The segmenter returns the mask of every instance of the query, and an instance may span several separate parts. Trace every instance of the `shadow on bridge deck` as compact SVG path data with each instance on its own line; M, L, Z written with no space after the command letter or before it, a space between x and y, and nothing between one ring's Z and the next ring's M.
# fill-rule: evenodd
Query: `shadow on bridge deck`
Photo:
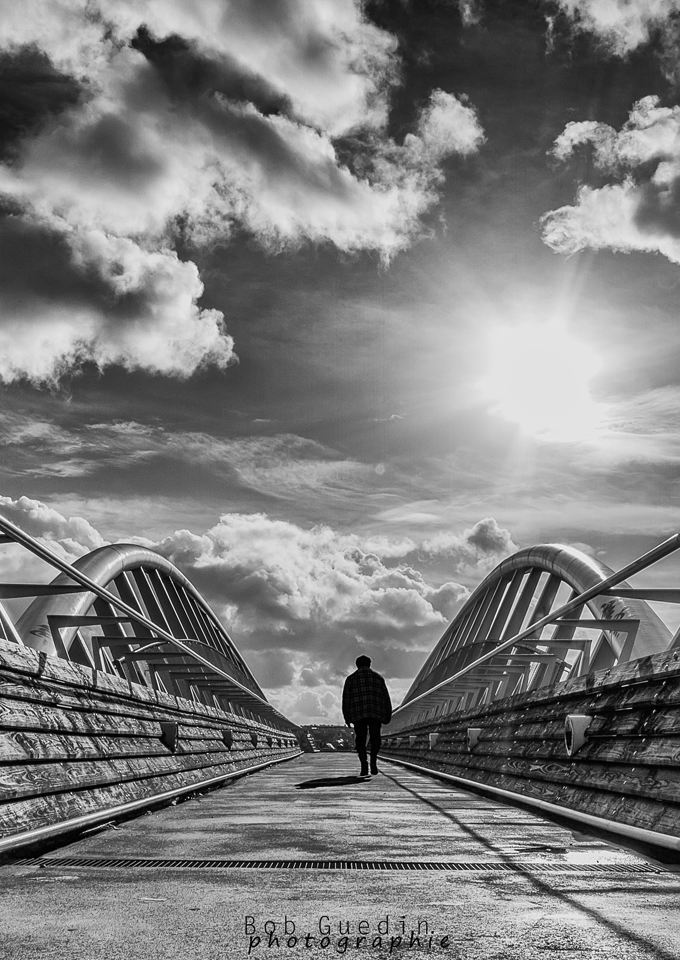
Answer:
M209 794L90 835L34 860L0 866L0 956L10 959L36 957L75 960L177 958L219 958L264 957L310 958L336 956L486 958L614 957L680 959L680 875L623 850L545 820L535 814L495 802L386 762L373 780L359 782L352 754L308 755L242 779ZM270 947L265 922L277 922Z

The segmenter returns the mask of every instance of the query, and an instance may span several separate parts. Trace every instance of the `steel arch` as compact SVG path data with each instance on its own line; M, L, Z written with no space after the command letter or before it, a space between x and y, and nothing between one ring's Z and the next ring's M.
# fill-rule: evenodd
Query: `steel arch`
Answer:
M639 598L626 580L617 583L618 590L597 594L597 585L615 575L605 564L574 548L558 544L543 544L522 550L500 563L475 589L426 660L398 709L400 727L416 720L478 705L613 665L666 650L673 641L671 633L645 600ZM521 641L492 655L494 648L512 638L587 591L595 594L585 602L575 606L568 619L553 619L550 635L544 637L545 625L523 637ZM475 667L478 658L488 656L485 662ZM446 678L457 677L449 685Z
M72 564L56 563L63 571L48 586L31 585L32 596L38 594L18 620L13 636L7 637L48 655L54 655L164 692L240 714L273 719L291 728L295 726L272 707L224 627L196 588L169 560L146 548L131 544L113 544L96 549ZM24 535L24 544L30 548L32 539ZM51 552L32 543L46 555ZM8 596L19 595L9 587Z

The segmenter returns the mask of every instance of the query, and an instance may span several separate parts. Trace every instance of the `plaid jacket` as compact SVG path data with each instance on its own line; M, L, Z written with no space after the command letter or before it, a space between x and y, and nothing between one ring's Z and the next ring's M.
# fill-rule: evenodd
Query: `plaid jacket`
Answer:
M383 677L369 668L365 667L357 670L346 678L343 690L343 701L342 706L345 723L350 724L361 719L378 719L383 723L389 723L391 719L392 709L390 697Z

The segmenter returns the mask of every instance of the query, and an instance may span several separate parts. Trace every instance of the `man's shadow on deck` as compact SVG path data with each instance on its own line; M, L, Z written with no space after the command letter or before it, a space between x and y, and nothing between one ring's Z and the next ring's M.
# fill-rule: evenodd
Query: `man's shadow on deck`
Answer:
M296 789L313 789L326 787L343 786L368 782L369 778L356 775L349 776L328 777L309 780L296 784Z

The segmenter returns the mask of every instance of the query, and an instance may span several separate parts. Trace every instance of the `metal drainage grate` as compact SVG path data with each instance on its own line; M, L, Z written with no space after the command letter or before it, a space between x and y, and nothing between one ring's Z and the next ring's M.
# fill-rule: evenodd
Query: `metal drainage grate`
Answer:
M648 865L611 864L577 864L549 863L537 860L520 862L415 861L361 860L304 860L282 859L260 860L232 859L173 859L139 858L72 857L54 858L46 857L21 860L20 864L44 867L60 867L151 868L160 869L286 869L422 871L479 872L523 872L559 874L598 874L602 875L659 874L663 872Z

